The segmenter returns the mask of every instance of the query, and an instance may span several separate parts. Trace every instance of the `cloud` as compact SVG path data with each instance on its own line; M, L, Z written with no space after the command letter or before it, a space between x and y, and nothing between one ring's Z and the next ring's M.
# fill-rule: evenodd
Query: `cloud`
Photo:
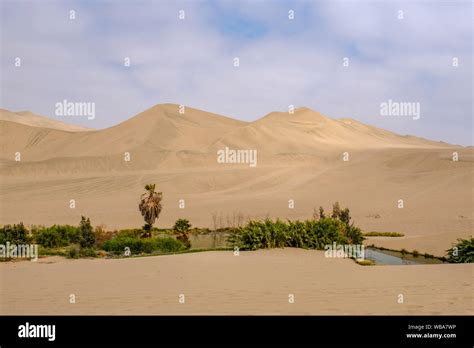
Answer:
M187 105L246 120L254 120L273 110L286 110L289 104L310 107L332 117L350 117L404 134L413 134L454 143L472 145L472 2L437 3L417 2L308 2L192 1L88 2L2 2L2 59L1 106L10 109L28 109L36 113L54 116L54 104L62 99L96 102L97 120L77 119L76 123L97 128L111 126L155 104L169 102ZM379 115L379 104L389 99L421 103L421 118L417 121L406 118L385 118ZM14 57L22 57L22 68L14 68ZM130 57L132 66L128 68L123 66L124 57ZM186 20L178 20L178 10L186 11ZM76 20L69 20L70 9L76 10ZM295 20L288 20L289 9L295 10ZM349 58L350 67L342 67L343 57ZM453 56L459 59L459 68L452 67ZM240 67L233 67L233 57L239 57ZM400 9L404 18L398 19Z

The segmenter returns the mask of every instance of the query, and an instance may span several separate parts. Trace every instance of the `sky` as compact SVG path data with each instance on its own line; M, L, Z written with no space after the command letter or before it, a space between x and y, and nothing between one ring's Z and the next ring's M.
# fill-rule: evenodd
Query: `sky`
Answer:
M472 1L266 1L198 1L99 1L18 1L0 0L1 20L1 70L0 107L15 111L26 110L63 121L94 128L105 128L123 121L157 104L168 103L180 104L251 122L273 111L287 111L289 105L308 107L332 118L348 117L402 134L410 134L461 145L473 145L473 5ZM95 103L96 118L55 116L55 104L62 101ZM381 115L381 104L388 101L420 104L420 118ZM126 57L130 57L130 66L123 65ZM294 19L289 19L289 11L294 11ZM186 18L178 18L182 9ZM21 66L16 66L17 58L21 58ZM236 56L240 66L233 66ZM71 11L75 11L75 18L71 19Z

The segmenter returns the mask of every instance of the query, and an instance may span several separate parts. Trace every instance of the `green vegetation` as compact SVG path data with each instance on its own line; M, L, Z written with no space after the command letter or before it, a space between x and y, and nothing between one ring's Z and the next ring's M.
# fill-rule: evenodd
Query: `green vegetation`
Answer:
M7 241L13 244L25 244L30 241L30 237L27 230L21 221L19 224L10 225L6 225L0 228L0 244L6 244Z
M349 209L341 210L337 201L333 207L333 212L330 218L325 217L324 209L320 207L319 220L293 221L284 222L278 219L275 221L268 219L261 221L250 221L246 226L237 229L229 236L228 241L232 246L244 250L255 250L265 248L271 248L292 247L314 249L323 249L325 245L329 245L335 242L339 244L361 244L364 238L360 229L352 224L350 224L350 216Z
M474 237L469 239L458 239L458 243L448 250L447 251L447 261L453 263L470 263L474 262Z
M175 223L173 229L174 231L181 232L187 232L190 230L191 226L189 220L185 219L177 219Z
M189 220L185 219L177 219L175 223L173 229L177 235L177 239L183 243L188 250L191 246L191 244L189 240L189 231L191 227Z
M118 237L104 242L103 247L104 250L117 255L124 255L128 249L132 254L151 253L167 253L180 251L185 249L185 245L180 241L170 237L162 238L142 238L122 237Z
M162 192L155 192L155 184L149 184L145 186L146 191L140 198L139 209L145 221L143 229L129 229L111 232L106 230L104 226L97 226L94 231L89 218L82 216L79 226L61 225L54 225L50 227L42 227L32 226L29 232L22 223L15 225L7 225L0 227L0 245L8 242L18 244L34 243L39 244L39 255L62 255L70 258L107 256L107 252L116 255L123 255L127 250L130 254L169 253L182 251L190 248L189 233L191 226L188 219L181 219L177 220L173 229L161 229L153 228L154 223L158 217L162 208L161 204ZM177 234L177 238L172 238L172 233Z
M54 225L50 227L44 227L33 230L33 237L36 242L41 245L48 248L55 248L68 245L72 243L78 243L80 238L79 229L78 227L67 225Z
M102 225L93 229L89 218L81 217L79 227L55 225L49 228L39 229L35 234L35 241L42 245L42 253L47 254L60 254L71 258L105 256L105 251L115 255L126 255L127 250L130 254L170 253L184 250L191 246L187 235L191 225L187 219L181 219L176 222L174 230L179 233L178 240L170 237L151 237L152 233L165 234L172 232L171 230L156 229L152 227L161 210L161 194L154 191L155 185L146 185L148 193L144 194L140 204L141 210L146 222L144 229L127 229L108 233ZM57 248L68 246L67 248ZM181 236L183 241L179 240Z
M325 217L325 213L323 207L320 206L319 209L319 217L320 219L324 219ZM317 219L316 217L315 221Z
M85 248L81 248L80 247L79 252L82 257L97 257L97 251L95 248L91 247L86 247Z
M88 217L87 219L83 216L82 215L79 227L79 243L82 249L83 248L91 248L94 246L95 242L95 235L89 219Z
M122 237L128 237L137 238L142 237L144 233L143 229L125 229L117 232L117 236Z
M41 245L39 245L38 248L38 255L41 256L46 256L44 255L53 256L67 256L67 253L68 247L58 247L52 248L44 247Z
M119 255L161 254L165 253L188 252L191 246L189 235L207 234L212 232L208 229L193 228L188 219L177 219L172 229L166 229L153 227L162 209L162 192L155 192L155 184L149 184L144 187L146 191L140 198L139 209L145 221L143 228L127 229L110 232L103 226L92 227L90 219L82 216L79 226L55 225L48 227L31 226L29 231L22 223L11 225L0 226L0 244L23 244L34 243L39 244L39 255L62 255L70 258L106 256L110 254ZM331 214L327 214L322 206L313 212L313 219L302 221L287 221L266 219L262 221L248 219L244 226L244 216L240 213L227 216L227 227L225 227L222 214L218 217L217 213L213 213L214 232L224 232L223 238L228 235L227 242L233 248L237 247L242 250L255 250L265 248L276 248L291 247L323 250L326 245L336 244L361 244L366 237L382 236L387 237L403 237L404 234L396 232L370 232L364 233L352 223L349 209L340 207L339 202L334 202ZM457 263L474 262L474 238L466 240L459 239L457 244L448 250L447 258L438 257L425 253L424 257ZM416 249L410 252L402 248L401 255L412 254L415 258L421 255ZM355 260L362 265L374 264L369 260ZM391 250L380 247L381 250Z
M67 258L71 258L75 259L83 257L95 258L98 254L98 251L94 248L82 248L77 245L73 245L69 247L68 247L65 252L62 256L66 256Z
M142 194L141 199L139 205L139 209L145 221L145 225L143 227L144 232L144 237L151 237L151 230L153 224L159 216L162 209L161 203L162 197L162 192L155 192L155 184L149 184L145 186L146 193Z
M384 237L403 237L404 235L403 233L393 232L368 232L364 233L364 236L369 237L381 236Z
M329 245L335 242L339 244L360 244L364 240L360 229L354 226L345 224L338 219L328 218L324 218L319 220L293 221L284 222L278 219L275 221L268 219L262 222L258 221L250 221L245 227L238 229L229 236L228 241L232 246L244 250L255 250L265 248L273 248L290 247L314 249L323 249L325 245Z
M80 256L80 248L78 246L74 245L67 249L67 254L65 255L69 258L73 258L73 259L81 257Z

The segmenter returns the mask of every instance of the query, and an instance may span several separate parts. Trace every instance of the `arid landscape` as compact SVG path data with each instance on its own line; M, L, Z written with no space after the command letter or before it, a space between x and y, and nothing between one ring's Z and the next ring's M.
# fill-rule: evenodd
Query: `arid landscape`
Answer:
M163 194L163 210L157 222L157 227L170 227L176 219L186 217L194 226L216 228L232 225L236 214L249 219L277 218L294 220L310 218L318 206L330 208L334 200L350 207L353 220L363 231L400 232L404 237L369 237L365 243L397 250L407 249L442 257L457 239L471 237L473 227L473 149L394 133L363 124L353 119L333 119L306 108L299 108L293 113L275 112L249 123L190 108L180 114L178 105L158 105L111 128L95 130L74 127L25 112L1 111L1 224L23 223L30 225L76 224L81 215L90 217L94 225L105 225L107 229L140 227L143 222L136 205L145 184L153 182ZM42 258L37 262L8 262L0 264L1 285L1 313L8 314L472 314L472 264L452 264L363 267L347 259L327 259L322 251L287 248L242 252L237 258L231 250L123 259L70 260L55 256ZM217 152L227 147L233 149L256 149L258 156L254 168L247 163L217 163ZM77 303L69 303L70 293L77 297ZM186 296L186 303L177 302L181 293ZM288 303L289 293L296 298L293 304ZM404 297L403 305L396 301L401 293ZM75 199L75 208L70 207L70 199ZM455 152L459 160L452 161Z
M288 1L218 0L62 1L0 0L0 348L12 346L202 345L309 346L320 345L409 346L413 345L462 347L473 342L474 294L474 235L473 1L372 0Z
M398 232L405 234L402 238L372 238L371 242L388 248L414 250L442 256L456 239L470 237L473 229L473 206L474 152L472 147L457 146L410 136L402 136L349 119L333 119L306 108L296 109L295 113L275 112L249 123L190 108L181 115L178 105L166 104L153 107L116 126L101 130L79 131L48 119L49 123L25 112L16 123L10 111L1 111L0 143L1 153L1 224L22 222L27 225L76 224L81 215L89 216L94 225L104 224L109 229L140 227L143 220L137 210L138 197L146 183L154 182L163 194L163 210L156 226L169 227L177 218L187 217L195 227L213 227L212 213L217 213L226 225L228 217L239 213L248 218L265 218L302 219L311 217L314 209L322 206L329 209L335 200L351 208L353 221L365 231ZM257 166L217 162L217 151L226 147L233 149L256 149L258 154ZM75 199L75 209L70 208L70 199ZM21 153L21 161L15 161L16 152ZM458 161L453 161L453 153L458 153ZM289 200L294 200L294 208L289 208ZM399 208L399 199L403 199L403 208ZM184 200L184 208L180 208L179 200Z

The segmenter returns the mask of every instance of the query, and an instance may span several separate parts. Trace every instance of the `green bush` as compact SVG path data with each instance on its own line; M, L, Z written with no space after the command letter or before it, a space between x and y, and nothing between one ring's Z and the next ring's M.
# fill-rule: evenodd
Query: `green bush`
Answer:
M184 245L188 250L191 246L191 243L189 239L189 231L191 227L189 220L185 219L177 219L173 227L173 229L177 235L177 239L184 244Z
M458 239L458 243L448 250L447 251L447 261L453 263L470 263L474 262L474 238L463 240L465 239Z
M51 248L45 247L41 245L38 245L38 255L41 256L67 256L68 247L61 247Z
M94 246L95 242L95 237L93 229L90 222L90 220L88 217L87 219L83 216L82 215L79 227L79 241L81 248L90 248Z
M76 245L72 245L74 246L69 247L66 252L66 256L69 258L71 258L75 259L80 257L80 248Z
M361 229L352 224L350 225L346 225L345 231L344 233L345 235L348 239L349 244L362 244L363 240L365 239L361 230Z
M117 254L124 254L128 247L132 254L160 252L173 252L185 249L183 243L173 238L168 237L164 238L143 238L119 237L103 242L103 250Z
M279 220L275 222L267 218L265 221L250 221L245 227L237 229L235 232L231 234L228 240L235 246L237 246L242 249L254 250L264 248L284 247L286 245L288 236L288 225Z
M101 247L106 251L112 252L117 254L121 254L125 253L127 247L131 252L136 253L140 253L142 250L142 240L137 238L130 237L124 236L124 237L120 236L110 240L105 241Z
M137 238L141 237L144 233L143 229L140 229L136 228L138 229L128 229L120 230L117 235L119 237L128 237Z
M79 244L83 248L90 248L94 246L95 240L95 235L89 219L82 217L79 227L67 225L54 225L50 227L35 228L33 232L34 241L39 244L47 248L53 248L75 244Z
M76 258L85 257L97 257L97 250L94 248L81 248L79 245L75 244L70 246L66 249L66 250L65 254L67 258L78 259Z
M93 248L81 248L79 251L80 256L83 257L96 257L97 255L97 251Z
M176 252L184 249L185 247L182 242L173 238L167 237L165 238L160 238L156 239L156 241L157 249L163 252Z
M191 227L189 220L185 219L177 219L172 229L178 232L188 232Z
M56 247L65 246L79 242L79 230L77 227L68 225L54 225L50 227L44 227L36 230L33 235L36 242L37 243L45 247L52 248Z
M30 238L27 230L21 221L19 224L10 225L6 225L0 228L0 244L6 244L6 242L10 242L12 244L25 244L29 242Z
M322 250L325 246L335 242L339 244L361 244L364 238L360 229L352 225L349 225L337 218L321 218L320 220L292 221L284 222L278 219L274 221L267 219L264 221L251 221L245 226L238 229L228 237L228 241L232 246L244 250L254 250L265 248L296 247L301 248L318 249Z

